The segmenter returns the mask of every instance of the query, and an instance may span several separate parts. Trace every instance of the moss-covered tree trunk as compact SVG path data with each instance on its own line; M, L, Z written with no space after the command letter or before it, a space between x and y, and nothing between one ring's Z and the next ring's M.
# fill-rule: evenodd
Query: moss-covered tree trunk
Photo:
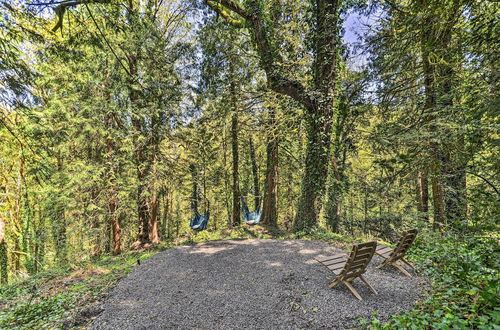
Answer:
M322 199L328 174L328 166L331 132L331 118L328 118L329 115L315 114L308 118L308 138L305 162L305 169L302 181L301 190L295 222L295 231L306 230L316 225L318 218L318 214L321 208L321 199ZM333 108L333 103L329 105Z
M330 156L330 146L332 131L332 120L335 97L336 75L337 43L338 0L317 0L315 4L315 29L314 33L315 49L315 59L313 67L315 88L312 93L313 102L308 108L308 114L306 118L308 126L308 141L302 186L295 223L295 230L306 230L316 225L327 178Z

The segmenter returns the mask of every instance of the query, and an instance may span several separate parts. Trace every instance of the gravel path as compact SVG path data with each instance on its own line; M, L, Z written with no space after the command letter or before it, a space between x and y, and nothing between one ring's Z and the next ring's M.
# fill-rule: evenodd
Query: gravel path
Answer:
M294 240L250 240L222 240L196 244L170 249L155 255L138 266L114 288L104 305L104 311L90 324L91 329L246 329L330 329L356 327L359 318L369 318L375 311L378 319L385 319L389 315L410 309L417 299L425 282L420 276L409 279L392 270L376 270L372 267L381 261L375 256L365 276L379 294L373 295L358 278L352 284L365 300L359 302L343 285L329 290L328 285L334 276L326 267L314 261L315 256L342 252L321 241Z

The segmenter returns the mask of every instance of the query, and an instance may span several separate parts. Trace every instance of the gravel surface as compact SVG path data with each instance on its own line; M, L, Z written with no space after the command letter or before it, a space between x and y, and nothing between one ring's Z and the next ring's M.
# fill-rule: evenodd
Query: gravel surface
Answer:
M375 311L379 319L384 319L391 315L411 308L425 285L425 279L420 277L409 278L391 269L377 270L373 268L382 260L374 256L365 277L378 292L375 296L358 278L352 282L364 300L359 301L342 285L330 290L327 285L335 277L326 267L313 260L318 255L325 256L343 251L323 242L303 240L266 240L250 239L245 240L224 240L201 243L170 249L157 254L141 263L113 289L109 297L104 303L104 311L90 325L91 329L276 329L343 329L359 325L358 318L370 318Z

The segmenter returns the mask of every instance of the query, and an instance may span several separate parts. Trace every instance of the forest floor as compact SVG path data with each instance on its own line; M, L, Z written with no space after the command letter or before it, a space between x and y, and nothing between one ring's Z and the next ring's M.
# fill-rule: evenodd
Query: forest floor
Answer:
M314 260L315 256L338 253L343 251L324 242L309 240L274 240L247 239L243 240L221 240L187 245L175 248L156 254L139 265L111 291L109 298L101 305L104 310L90 325L90 329L163 329L167 328L184 329L190 328L223 329L249 328L254 329L350 328L359 325L360 318L370 318L376 313L378 320L385 320L394 314L410 310L427 284L423 277L408 278L391 269L375 270L373 266L381 262L376 258L370 265L365 277L379 293L375 295L359 280L354 280L353 285L365 300L359 301L343 286L329 290L328 285L334 277L332 272Z

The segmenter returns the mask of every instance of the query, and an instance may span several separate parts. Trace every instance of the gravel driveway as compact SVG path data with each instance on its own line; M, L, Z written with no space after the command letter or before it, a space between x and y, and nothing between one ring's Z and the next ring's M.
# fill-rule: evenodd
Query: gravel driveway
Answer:
M328 269L314 260L315 256L341 252L341 250L319 241L297 240L267 240L250 239L246 240L220 240L178 247L156 254L138 266L114 288L103 306L104 310L90 325L91 329L299 329L328 329L357 327L359 318L370 318L375 311L378 319L386 319L389 315L410 309L418 298L426 282L422 277L407 278L393 270L376 270L372 267L380 262L379 257L374 257L365 276L379 294L373 295L358 278L352 283L364 300L360 302L342 285L330 290L327 286L334 276Z

